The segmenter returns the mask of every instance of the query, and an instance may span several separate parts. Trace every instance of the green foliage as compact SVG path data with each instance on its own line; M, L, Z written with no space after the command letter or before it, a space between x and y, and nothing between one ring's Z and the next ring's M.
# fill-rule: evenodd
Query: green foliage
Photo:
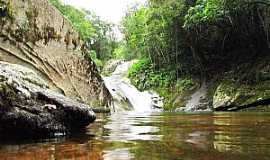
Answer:
M87 13L87 18L93 23L93 27L94 27L96 31L94 36L90 41L90 48L96 51L97 58L103 61L107 61L109 59L113 58L113 54L114 50L118 47L118 43L115 36L114 31L115 25L101 20L100 17L99 17L92 13L88 11L84 11Z
M79 33L82 39L85 40L89 40L95 34L95 30L91 21L87 20L86 17L87 14L86 13L71 6L67 5L65 5L58 0L50 0L51 3L69 20L70 20L73 25Z
M3 20L1 19L5 18L12 22L13 22L15 17L13 16L15 16L15 12L12 6L12 5L11 1L6 1L8 2L0 0L0 8L1 14L0 18L1 24Z
M141 90L150 89L157 87L158 88L167 88L171 86L175 81L175 77L176 78L173 73L168 69L167 70L165 69L161 71L156 71L153 66L153 65L149 59L143 59L141 60L140 60L131 67L129 71L128 75L131 80L132 83Z
M206 1L202 0L198 0L196 5L194 7L190 7L186 16L185 17L185 22L184 27L186 28L191 27L194 25L198 25L204 23L210 23L214 22L218 19L222 17L224 14L223 5L224 1L220 0L210 0Z
M137 58L149 58L155 70L160 72L164 68L174 68L176 78L184 77L187 75L194 75L201 79L204 77L216 75L212 73L225 72L231 68L234 63L242 63L245 61L251 63L255 56L265 56L265 53L269 52L270 44L270 24L269 22L270 4L268 0L262 0L258 1L252 0L198 0L194 1L176 0L161 1L157 0L149 0L148 5L141 7L137 7L130 9L123 21L125 38L127 46Z
M97 16L93 13L89 11L85 10L80 10L68 5L65 5L58 0L50 0L51 3L69 20L70 20L75 29L79 32L80 36L80 38L86 42L88 49L91 49L94 56L95 57L91 56L98 66L101 67L103 63L102 61L105 61L113 57L113 53L116 47L117 48L118 47L118 43L113 32L114 25L107 22L103 21ZM66 43L70 43L69 41Z
M174 90L172 91L187 93L192 87L197 85L193 78L201 80L209 78L218 79L218 77L232 70L238 70L242 73L236 78L251 81L250 75L250 69L258 58L269 57L270 45L270 19L270 5L269 0L169 0L165 1L155 0L148 0L148 4L144 6L131 8L127 13L122 23L124 27L123 32L125 36L126 44L126 48L130 50L132 55L143 60L134 65L130 71L129 75L135 85L141 89L153 89L168 88ZM168 94L166 89L161 95L167 95L168 99L175 99L174 95ZM239 66L246 66L240 69Z
M135 58L137 57L133 54L132 53L131 49L130 51L129 49L125 43L123 43L119 44L119 46L114 50L113 54L113 58L116 59L121 59L130 60Z
M189 66L193 64L192 55L187 53L190 47L186 46L186 41L185 36L180 34L185 34L185 30L181 27L184 23L184 16L187 11L187 7L184 1L169 0L165 2L151 0L148 5L140 8L130 9L123 21L124 30L125 38L127 42L127 46L137 58L149 58L155 70L163 70L163 68L175 68L174 76L181 76L177 73L185 74L189 71L193 70L196 66L196 65Z
M125 26L124 32L128 47L132 50L133 50L133 54L138 58L142 57L145 52L147 52L147 50L145 47L145 41L147 37L146 32L146 24L148 13L149 13L147 8L141 8L141 9L135 12L131 10L128 16L122 21L124 28Z
M153 66L152 62L148 59L141 59L130 68L129 73L128 75L131 80L131 83L141 90L153 90L159 93L159 95L165 98L165 104L164 109L167 110L173 110L178 107L179 107L184 104L186 100L185 98L192 94L192 90L194 90L198 85L198 84L193 78L189 77L181 77L183 78L177 80L175 74L174 75L175 70L174 68L170 68L164 69L160 71L156 71Z
M117 59L125 59L126 55L126 49L124 45L122 45L120 46L114 50L113 55L114 58Z
M270 25L267 17L269 17L270 5L268 0L262 0L258 1L252 0L198 0L194 7L190 7L186 16L185 17L185 21L184 28L188 31L190 39L190 46L194 48L193 53L200 64L201 69L204 70L218 67L213 66L221 63L234 61L236 63L244 57L252 60L255 55L259 56L263 56L264 52L268 50L270 45L269 37L270 31L269 29ZM244 54L240 50L246 50ZM234 53L236 49L238 52Z
M99 59L97 58L96 53L96 52L92 50L93 51L91 51L87 54L87 58L88 58L94 61L99 70L101 70L101 69L103 66L103 62Z
M196 87L196 84L192 78L186 78L177 80L176 85L176 89L180 92L187 91L194 87L195 85Z

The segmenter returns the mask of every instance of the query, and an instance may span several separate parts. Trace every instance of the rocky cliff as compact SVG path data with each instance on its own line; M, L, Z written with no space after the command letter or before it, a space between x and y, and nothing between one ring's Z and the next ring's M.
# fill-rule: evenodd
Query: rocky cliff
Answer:
M87 103L93 106L105 106L109 104L111 97L100 76L93 61L92 61L85 57L85 46L78 34L73 28L69 21L64 18L59 11L54 8L47 0L0 0L0 25L1 29L0 38L0 61L3 61L24 66L34 70L39 76L43 78L52 90L59 92L67 96Z

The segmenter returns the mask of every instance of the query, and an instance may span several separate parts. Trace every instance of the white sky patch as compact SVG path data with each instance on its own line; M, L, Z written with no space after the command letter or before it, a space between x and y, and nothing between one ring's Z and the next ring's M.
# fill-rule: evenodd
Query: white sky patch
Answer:
M102 19L112 23L119 24L126 11L128 7L129 6L137 3L142 4L146 2L146 0L61 0L66 4L68 4L74 6L78 8L83 8L91 11L95 11L93 12Z

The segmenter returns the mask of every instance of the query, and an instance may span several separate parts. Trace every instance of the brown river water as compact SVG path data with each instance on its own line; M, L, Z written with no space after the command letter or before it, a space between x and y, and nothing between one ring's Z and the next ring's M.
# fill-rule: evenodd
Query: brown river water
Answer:
M93 160L191 160L266 160L270 159L270 113L209 113L193 114L159 113L140 113L129 112L116 115L98 115L96 122L88 127L85 133L68 137L63 137L50 139L34 140L6 140L0 144L0 159L3 160L57 160L64 159Z

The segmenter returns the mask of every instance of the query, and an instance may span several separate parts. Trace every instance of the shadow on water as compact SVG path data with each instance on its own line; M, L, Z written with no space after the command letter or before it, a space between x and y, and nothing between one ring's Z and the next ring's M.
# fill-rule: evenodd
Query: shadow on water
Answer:
M74 159L107 160L128 160L132 159L145 160L175 160L180 159L189 160L235 160L260 160L269 159L270 155L270 113L220 113L192 114L160 113L140 113L127 112L109 116L98 115L97 121L88 128L85 133L72 135L67 137L61 137L46 139L34 139L36 140L25 139L1 140L0 149L0 159L49 159L53 160L57 159Z

